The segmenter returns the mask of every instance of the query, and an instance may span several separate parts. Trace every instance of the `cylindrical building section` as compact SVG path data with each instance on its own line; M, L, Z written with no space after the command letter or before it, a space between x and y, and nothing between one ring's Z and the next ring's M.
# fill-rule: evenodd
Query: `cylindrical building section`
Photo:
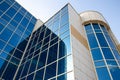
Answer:
M120 55L117 49L117 47L116 42L114 38L111 34L113 34L109 32L111 31L109 26L107 22L104 18L99 12L93 11L88 11L81 13L80 16L82 20L82 23L84 27L84 29L86 33L88 43L90 52L92 57L92 59L94 63L96 73L98 80L120 80Z

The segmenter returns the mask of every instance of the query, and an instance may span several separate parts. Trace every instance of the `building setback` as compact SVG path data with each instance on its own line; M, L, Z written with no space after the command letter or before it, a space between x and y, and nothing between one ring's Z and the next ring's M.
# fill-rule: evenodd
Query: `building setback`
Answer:
M0 79L7 80L120 80L120 55L119 53L120 49L120 45L111 30L108 23L107 22L104 18L101 13L94 11L86 11L79 14L77 13L69 3L67 4L47 21L48 22L43 23L42 21L38 20L14 0L4 0L0 1Z

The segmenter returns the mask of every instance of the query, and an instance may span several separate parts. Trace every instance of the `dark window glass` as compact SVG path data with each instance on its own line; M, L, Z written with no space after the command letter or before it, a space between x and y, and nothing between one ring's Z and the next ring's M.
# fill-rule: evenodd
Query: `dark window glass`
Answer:
M34 74L33 72L32 74L30 74L27 78L27 80L33 80Z
M36 72L35 80L43 80L44 69L42 69Z
M87 31L88 30L92 30L91 24L87 24L86 26L85 24L85 30Z
M58 45L58 43L56 43L56 44L49 48L48 59L47 63L49 64L50 63L56 60L57 58Z
M16 77L15 80L18 80L22 71L23 67L23 65L21 65L18 72Z
M15 15L16 11L14 8L11 8L5 13L11 17L13 17Z
M108 47L108 45L102 33L96 33L97 37L101 47Z
M4 12L10 7L5 1L1 4L0 5L0 10L2 10Z
M3 13L2 10L1 12L0 10L0 17Z
M99 60L103 59L102 54L100 51L100 49L96 48L98 49L95 49L91 50L92 54L94 60Z
M18 23L20 22L23 16L19 13L18 12L14 18Z
M120 78L120 68L116 67L109 67L111 73L113 78L113 80L119 80Z
M67 75L65 73L64 75L59 76L58 75L57 80L67 80Z
M12 51L14 48L10 45L8 43L4 49L4 51L8 53Z
M98 79L101 80L111 80L110 77L110 76L106 67L101 67L103 68L97 68L96 71L97 69Z
M1 76L4 70L5 69L8 62L4 60L1 58L0 59L0 76Z
M103 31L106 32L107 32L106 28L102 25L100 25Z
M92 33L93 34L89 34L87 35L90 47L91 48L99 47L98 46L98 44L94 34Z
M19 60L14 57L12 57L11 62L15 63L17 66L19 64L20 60Z
M17 66L16 66L11 63L9 63L7 68L5 72L4 73L3 78L6 80L13 80L13 78L17 68Z
M95 61L95 65L96 67L105 66L105 65L104 61L97 61L96 63Z
M30 61L32 60L30 60L26 62L24 66L23 72L22 73L22 77L26 75L27 75L28 69L30 68L28 68L30 65Z
M66 51L66 47L65 43L61 40L59 43L59 58L60 58L66 55L67 54Z
M5 29L4 30L0 36L0 40L1 39L7 42L11 36L12 35L12 31L11 31L7 28Z
M13 56L15 56L17 58L21 59L21 58L23 54L24 53L16 49Z
M67 63L65 62L67 62L66 58L64 58L58 61L58 74L60 74L66 72L66 67L67 69L66 65Z
M40 56L38 64L38 68L40 68L44 66L46 61L47 51L47 50L43 52L40 54Z
M48 79L55 76L56 74L56 62L46 67L45 78L45 80L49 80Z
M96 23L94 23L92 24L94 29L100 29L98 24Z
M20 43L19 44L17 47L17 49L21 50L23 52L25 49L28 41L26 40L25 40Z
M37 65L38 57L39 56L37 56L33 58L32 61L31 66L29 72L30 73L34 71L35 71L36 65Z
M48 37L46 36L50 35L51 31L48 29L46 29L45 37Z
M102 48L103 53L106 59L114 59L113 55L112 54L112 53L109 48Z

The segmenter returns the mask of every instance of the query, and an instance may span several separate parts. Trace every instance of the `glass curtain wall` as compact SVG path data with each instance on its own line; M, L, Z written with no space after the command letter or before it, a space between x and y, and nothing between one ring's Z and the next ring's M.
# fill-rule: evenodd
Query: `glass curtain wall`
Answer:
M71 48L70 41L70 36L69 23L68 6L66 6L63 8L51 18L43 25L37 30L32 34L32 37L29 44L26 52L22 61L22 63L19 69L16 79L23 80L27 79L28 80L70 80L70 78L67 78L71 76L72 66Z
M119 69L120 65L120 56L114 43L107 30L105 26L98 23L92 23L85 25L85 29L88 40L90 51L93 58L94 63L96 70L97 73L96 73L98 77L98 80L119 80L120 78L120 67Z
M0 76L2 79L9 80L7 79L12 80L13 80L13 77L15 73L22 56L24 52L24 50L28 41L29 37L29 36L31 33L33 29L36 22L36 19L28 12L15 1L13 0L3 0L1 1L0 2Z

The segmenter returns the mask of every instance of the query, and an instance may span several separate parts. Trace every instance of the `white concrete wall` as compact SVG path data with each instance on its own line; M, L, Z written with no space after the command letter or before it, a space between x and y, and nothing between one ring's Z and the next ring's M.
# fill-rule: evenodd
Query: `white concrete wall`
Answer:
M87 11L80 13L80 16L82 20L82 23L87 22L85 21L97 20L105 22L107 25L107 22L101 14L101 13L94 11Z
M38 19L33 30L33 32L37 30L42 24L43 26L43 22L42 21Z
M89 51L76 37L71 34L71 38L72 52L73 60L74 70L74 74L75 80L96 80L95 72L91 57ZM80 17L79 18L79 13L78 15L76 11L75 13L75 11L69 4L69 20L70 26L72 26L86 39L84 28L82 24L82 21Z

